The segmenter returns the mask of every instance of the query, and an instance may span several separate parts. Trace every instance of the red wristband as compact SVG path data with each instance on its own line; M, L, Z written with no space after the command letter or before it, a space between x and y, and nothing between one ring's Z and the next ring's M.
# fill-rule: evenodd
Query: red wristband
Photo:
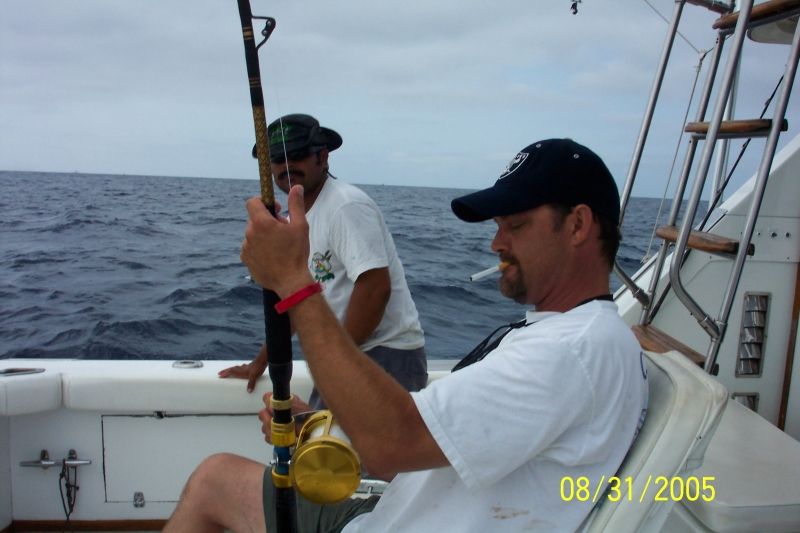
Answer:
M321 283L316 282L300 289L294 293L275 304L275 309L279 314L283 314L289 309L298 304L307 298L323 290Z

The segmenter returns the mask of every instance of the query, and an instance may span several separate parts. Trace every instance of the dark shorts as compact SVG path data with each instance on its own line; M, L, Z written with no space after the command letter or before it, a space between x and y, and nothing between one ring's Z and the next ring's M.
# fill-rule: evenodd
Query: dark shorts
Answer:
M371 496L367 498L352 498L340 503L331 505L321 505L312 503L295 493L295 510L297 529L297 533L339 533L352 519L361 514L370 512L378 502L380 496ZM263 479L263 506L267 533L274 533L278 532L276 519L275 494L271 476L271 469L267 466Z
M411 350L405 350L390 348L382 346L378 346L365 353L398 381L408 391L418 391L425 387L428 381L427 366L427 357L424 347ZM324 409L325 405L315 388L313 388L308 404L315 410Z

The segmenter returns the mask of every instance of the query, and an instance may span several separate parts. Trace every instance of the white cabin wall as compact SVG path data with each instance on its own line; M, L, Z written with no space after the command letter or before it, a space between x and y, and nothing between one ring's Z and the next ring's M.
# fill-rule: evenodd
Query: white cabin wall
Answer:
M730 393L759 393L757 412L775 425L778 420L786 359L789 341L788 332L791 326L791 312L794 295L784 289L792 286L796 269L796 263L762 262L753 261L746 265L728 322L728 330L717 360L720 367L718 378L728 389ZM743 311L743 292L765 293L769 294L769 305L761 375L752 377L744 376L736 376L735 367L739 345Z
M758 245L756 257L746 263L729 319L726 336L718 355L719 373L717 378L732 393L759 393L758 413L773 424L777 423L788 344L788 332L791 325L791 313L794 294L785 287L793 287L797 268L797 257L783 257L783 262L771 255L764 257L765 246L761 246L763 260L758 259ZM736 377L735 369L742 315L742 296L744 292L768 293L770 297L762 373L756 377ZM687 290L706 312L715 317L719 311L722 295L730 273L731 261L704 253L694 252L683 267L681 277ZM709 337L671 291L652 324L705 356L709 345ZM622 316L630 324L638 323L640 307L629 298L620 298L618 302ZM794 383L800 384L796 377Z
M731 310L726 338L720 350L717 361L720 366L718 378L731 393L759 393L757 413L775 425L778 421L787 357L790 347L788 341L791 328L800 328L800 323L791 323L799 256L800 221L796 218L778 217L764 217L758 224L759 235L755 236L756 256L746 262L736 299ZM735 361L742 316L742 292L767 292L770 296L762 375L758 377L735 377ZM708 254L693 252L683 269L682 278L691 294L708 313L717 313L721 303L720 283L727 283L731 262ZM666 299L654 323L659 328L703 354L708 350L708 337L672 292ZM792 373L790 393L784 430L796 440L800 440L800 334L793 345L795 357ZM616 300L622 317L630 325L638 324L642 308L626 289L618 293ZM634 278L640 286L647 287L651 273L643 268ZM774 237L766 229L784 229ZM659 290L665 285L668 274L665 270Z
M797 270L800 259L800 221L796 200L800 197L800 135L791 141L775 158L769 183L761 207L752 242L755 247L755 255L747 259L728 321L727 333L717 359L720 369L718 379L733 393L758 393L758 413L774 424L778 420L788 347ZM762 374L756 377L736 377L735 369L742 315L742 296L744 292L768 293L770 297ZM687 291L703 310L715 319L718 315L734 261L693 250L681 271L681 279ZM671 290L652 324L705 356L709 346L709 338ZM721 209L725 214L709 231L738 240L741 236L753 191L754 177L725 201ZM794 364L793 383L786 426L787 432L796 438L800 437L800 364ZM620 291L617 300L623 320L632 325L639 322L641 308L628 291ZM650 275L645 267L633 277L641 287L648 288ZM670 257L661 275L658 294L667 283Z
M10 460L10 442L9 417L0 417L0 529L6 528L11 522L13 517L12 512L11 485Z

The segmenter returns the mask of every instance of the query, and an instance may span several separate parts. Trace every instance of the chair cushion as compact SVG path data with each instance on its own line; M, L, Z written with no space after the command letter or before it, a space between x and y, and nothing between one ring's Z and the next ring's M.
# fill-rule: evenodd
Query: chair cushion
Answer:
M715 532L781 531L798 531L800 527L800 443L775 427L755 413L731 399L709 448L703 465L693 476L714 476L715 497L711 502L695 501L682 503L695 518Z
M693 469L701 464L709 441L718 424L727 401L726 389L683 355L673 351L663 354L646 352L648 364L649 396L648 411L643 427L617 474L620 479L632 478L631 495L645 494L641 502L635 497L632 502L622 497L617 503L606 499L594 511L588 522L589 531L639 531L644 527L658 529L668 516L672 502L654 504L655 485L653 480L659 476L672 477Z

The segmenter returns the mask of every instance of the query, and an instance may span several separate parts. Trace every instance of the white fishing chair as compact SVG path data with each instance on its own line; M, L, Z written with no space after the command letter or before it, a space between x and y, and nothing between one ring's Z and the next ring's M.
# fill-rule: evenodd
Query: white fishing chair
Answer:
M649 400L648 411L644 424L617 475L623 481L630 477L632 481L630 493L633 501L628 501L628 485L624 482L620 486L622 498L615 502L606 498L595 507L584 526L584 531L594 532L603 531L624 532L659 531L673 506L673 502L654 502L656 491L660 487L656 482L656 477L663 476L669 481L701 466L710 439L717 427L727 404L727 390L684 356L676 352L662 354L646 352L649 386Z

